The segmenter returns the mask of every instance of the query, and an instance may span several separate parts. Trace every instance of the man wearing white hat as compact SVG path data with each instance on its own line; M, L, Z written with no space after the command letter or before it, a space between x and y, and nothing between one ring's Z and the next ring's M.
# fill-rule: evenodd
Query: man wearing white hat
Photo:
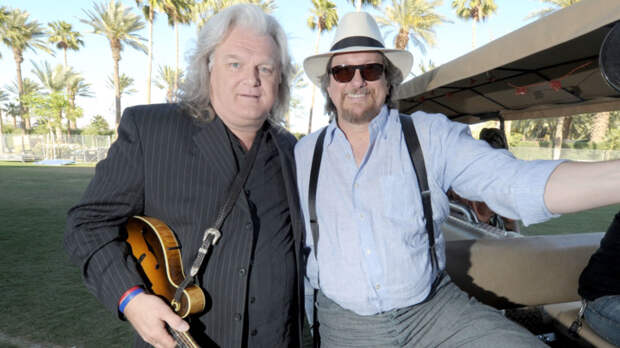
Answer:
M467 199L486 202L496 213L531 224L544 221L560 213L571 212L619 202L620 195L608 192L620 192L620 161L602 162L595 165L557 161L522 161L514 159L507 150L494 150L487 143L472 139L466 126L450 121L443 115L419 112L403 116L393 107L392 96L394 91L411 69L413 58L408 51L385 48L376 21L366 12L354 12L342 17L329 52L309 57L304 62L304 68L311 81L321 87L326 97L326 111L333 119L326 128L300 139L295 149L298 183L307 232L306 306L310 319L317 313L321 344L325 347L526 347L545 346L528 331L507 319L494 309L481 304L456 287L445 273L444 237L438 228L450 211L445 191L450 187ZM594 172L605 180L592 180Z

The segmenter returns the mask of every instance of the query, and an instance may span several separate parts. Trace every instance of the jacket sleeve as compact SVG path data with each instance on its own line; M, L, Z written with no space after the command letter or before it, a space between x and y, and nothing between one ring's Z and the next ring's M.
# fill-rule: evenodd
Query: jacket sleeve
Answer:
M139 131L133 109L125 109L118 131L118 138L111 147L106 159L97 164L95 174L79 203L69 210L64 241L64 246L72 262L81 267L81 273L87 287L109 310L120 315L117 308L119 299L126 290L133 286L144 284L123 235L123 226L131 215L141 214L144 206L144 163Z

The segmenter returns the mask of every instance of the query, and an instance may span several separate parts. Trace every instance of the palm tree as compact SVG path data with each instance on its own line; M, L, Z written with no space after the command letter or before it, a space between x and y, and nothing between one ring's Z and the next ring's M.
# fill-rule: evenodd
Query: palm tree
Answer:
M155 18L157 12L163 12L165 0L136 0L137 5L142 8L145 17L149 25L148 52L147 84L147 104L151 104L151 78L152 74L153 40L153 25Z
M15 103L11 102L7 104L6 104L5 110L7 114L13 118L13 127L17 129L17 117L21 115L21 108L19 102Z
M561 156L561 149L564 139L568 138L572 118L568 115L567 117L558 117L558 125L554 132L553 141L554 145L553 152L553 159L559 159ZM541 18L559 9L567 7L579 2L581 0L539 0L542 2L549 3L551 6L532 13L525 18L537 17ZM594 122L598 124L591 129L604 129L603 138L609 123L609 113L602 113L602 117L595 117ZM598 133L594 136L598 137Z
M357 12L361 11L363 5L369 5L374 8L378 8L381 4L381 0L346 0L351 4L355 5L356 9Z
M0 102L4 102L8 100L8 94L2 90L0 90ZM0 107L0 136L2 135L3 131L3 124L2 111L4 110L3 107ZM2 150L3 151L4 151L3 147Z
M453 0L451 5L456 11L457 16L465 20L472 20L472 50L476 44L476 23L479 22L484 21L492 14L496 12L497 6L493 0Z
M9 10L4 6L0 6L0 31L2 27L3 29L4 24L7 20L7 18L9 14ZM0 58L2 58L1 52L0 54Z
M541 2L548 3L552 5L543 9L530 13L525 19L537 18L535 17L541 18L559 9L567 7L573 5L581 0L538 0Z
M318 53L319 45L321 34L325 31L329 31L337 25L338 21L338 16L335 4L329 0L312 0L313 7L310 10L311 14L307 21L308 26L313 30L317 30L317 36L315 44L315 54ZM312 90L311 104L310 108L308 126L308 134L311 134L313 113L316 89L313 83Z
M119 63L124 43L136 49L145 53L147 52L146 46L142 43L146 40L137 33L144 28L144 24L137 15L132 12L130 8L125 7L121 3L110 0L109 4L94 4L94 11L84 11L88 18L80 21L91 26L94 34L103 35L108 39L112 53L114 78L116 127L120 123L121 113L121 99L119 75Z
M32 72L40 81L43 88L49 91L45 94L49 96L54 95L54 99L61 100L60 96L67 86L71 79L75 77L76 73L71 70L61 65L58 65L52 69L47 61L43 63L43 67L39 67L35 62L32 62L33 68ZM63 114L67 115L68 111L64 108L58 107L56 111L54 126L56 131L56 137L59 139L62 135L61 126ZM67 96L62 95L66 100Z
M38 94L41 88L36 82L28 78L24 78L22 82L22 98L19 97L19 84L17 81L13 81L12 85L7 86L6 88L9 92L15 96L16 103L18 112L16 116L20 116L24 124L27 122L30 124L30 110L28 100L32 98L34 95ZM16 120L14 115L14 125L16 125Z
M225 8L238 3L249 3L254 4L262 8L265 13L272 13L276 7L275 0L202 0L204 1L192 2L191 9L192 21L197 24L197 28L199 31L209 18L216 14Z
M119 78L120 91L121 95L131 95L136 93L138 91L133 87L134 81L134 79L123 73L122 73ZM113 76L108 76L107 86L111 88L114 86L114 80Z
M52 52L46 44L44 38L46 34L40 24L35 20L29 20L29 13L18 9L14 9L7 14L1 24L0 31L0 37L3 43L8 47L12 49L17 70L17 76L18 92L20 103L24 93L23 82L21 70L21 64L23 61L23 54L25 50L29 49L33 51L39 49L52 54ZM24 128L27 130L31 129L29 119L25 117Z
M290 78L291 82L290 83L292 91L298 91L306 87L307 83L304 77L302 66L299 64L293 64L293 71ZM290 106L285 115L285 122L284 127L290 130L290 115L291 111L295 110L300 108L301 104L301 100L292 92Z
M72 25L66 22L62 21L56 21L48 24L51 30L49 32L49 42L54 43L58 49L62 49L64 53L64 63L65 69L68 65L67 60L67 50L69 49L75 51L79 50L80 46L84 47L84 42L81 38L81 33L72 30Z
M56 65L53 69L47 61L43 63L42 68L33 61L32 62L33 67L32 72L39 80L43 88L48 90L49 93L62 92L70 78L74 76L75 72L61 65Z
M77 127L76 122L77 118L81 116L78 111L78 107L76 105L75 100L77 96L84 97L93 97L90 88L90 84L85 82L84 78L80 74L76 73L71 77L69 82L67 91L68 93L69 109L66 116L68 122L67 127L69 134L71 129L76 129Z
M178 84L179 78L178 73L180 69L179 58L179 37L178 24L187 24L191 22L192 18L192 9L194 6L194 0L165 0L164 7L164 11L167 15L169 25L174 27L176 42L176 65L174 85L174 93L175 97L178 89Z
M590 133L590 142L597 143L602 142L605 138L609 129L611 114L611 112L601 112L595 114L592 118L592 127Z
M448 22L445 18L435 12L435 8L441 4L441 0L433 0L429 2L428 0L392 0L392 6L387 5L384 12L385 16L377 18L378 23L385 27L392 27L396 28L398 32L394 38L394 46L399 49L406 49L411 41L415 47L418 47L422 53L426 53L425 44L432 46L435 44L435 35L433 27L442 22Z
M174 85L175 75L174 68L168 65L159 66L158 77L155 83L158 88L166 90L166 101L171 104L174 100ZM183 80L184 71L179 71L178 75L181 81Z

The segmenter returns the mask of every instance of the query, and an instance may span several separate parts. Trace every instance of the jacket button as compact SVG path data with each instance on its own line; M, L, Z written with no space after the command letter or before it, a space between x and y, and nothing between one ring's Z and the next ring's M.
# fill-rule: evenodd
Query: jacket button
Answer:
M256 300L255 297L251 297L249 301L251 304L255 303Z
M250 222L246 223L245 228L249 230L250 229L252 228L252 224L253 223Z
M240 268L239 270L239 274L242 276L244 276L246 273L246 269L244 268Z
M255 329L253 329L250 333L251 336L256 336L257 334L257 330Z
M240 321L242 317L240 313L236 313L234 316L234 320L236 321Z

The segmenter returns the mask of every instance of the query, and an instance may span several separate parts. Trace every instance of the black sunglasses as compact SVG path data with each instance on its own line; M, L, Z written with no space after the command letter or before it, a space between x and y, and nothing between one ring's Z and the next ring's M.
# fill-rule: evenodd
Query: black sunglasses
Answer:
M383 64L377 63L369 63L371 64L355 65L343 65L332 67L330 70L330 72L336 81L343 83L349 82L353 79L356 70L359 70L362 78L367 81L375 81L379 79L382 75L385 68Z

